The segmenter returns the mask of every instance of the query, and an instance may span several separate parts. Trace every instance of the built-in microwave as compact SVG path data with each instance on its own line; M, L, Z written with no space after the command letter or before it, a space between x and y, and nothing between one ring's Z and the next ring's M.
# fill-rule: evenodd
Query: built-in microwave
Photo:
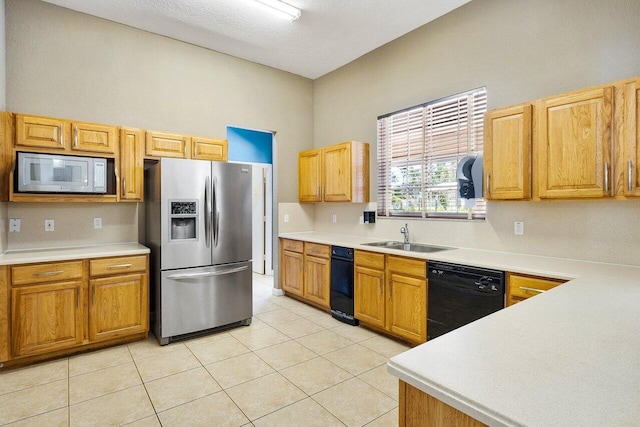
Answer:
M106 193L107 161L103 158L84 157L61 155L56 155L37 153L17 152L17 166L18 192L72 193Z

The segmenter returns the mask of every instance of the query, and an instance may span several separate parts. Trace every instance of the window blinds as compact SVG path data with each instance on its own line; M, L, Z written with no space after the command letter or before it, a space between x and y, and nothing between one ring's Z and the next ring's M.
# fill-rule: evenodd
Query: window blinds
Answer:
M458 194L456 175L457 163L466 155L482 151L483 141L483 119L486 108L486 88L476 90L435 101L378 118L378 216L467 217L467 210ZM484 217L485 203L480 201L474 209L474 217Z

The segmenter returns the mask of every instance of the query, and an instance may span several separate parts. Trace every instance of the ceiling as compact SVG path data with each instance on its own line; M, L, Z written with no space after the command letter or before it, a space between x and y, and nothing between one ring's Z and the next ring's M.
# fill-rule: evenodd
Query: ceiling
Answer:
M313 79L322 76L466 3L471 0L285 0L290 4L302 10L301 18L293 22L279 16L253 0L42 0L47 2L217 51Z

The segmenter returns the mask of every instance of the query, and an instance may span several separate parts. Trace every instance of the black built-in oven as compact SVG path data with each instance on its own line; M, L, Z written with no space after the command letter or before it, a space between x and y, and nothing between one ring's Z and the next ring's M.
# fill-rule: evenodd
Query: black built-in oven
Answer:
M428 264L428 274L427 340L432 339L465 325L504 308L505 304L505 273L502 271L431 261Z
M332 246L331 264L330 295L330 306L333 317L340 321L356 326L359 322L354 316L354 250L350 248L336 246Z

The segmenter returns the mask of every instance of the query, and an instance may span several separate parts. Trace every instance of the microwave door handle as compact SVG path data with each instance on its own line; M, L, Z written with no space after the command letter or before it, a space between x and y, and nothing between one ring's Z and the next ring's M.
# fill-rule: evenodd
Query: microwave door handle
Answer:
M210 184L210 178L208 175L205 180L205 192L204 196L205 200L205 219L204 223L205 227L205 237L206 247L209 248L211 244L211 212L210 189L211 185Z

